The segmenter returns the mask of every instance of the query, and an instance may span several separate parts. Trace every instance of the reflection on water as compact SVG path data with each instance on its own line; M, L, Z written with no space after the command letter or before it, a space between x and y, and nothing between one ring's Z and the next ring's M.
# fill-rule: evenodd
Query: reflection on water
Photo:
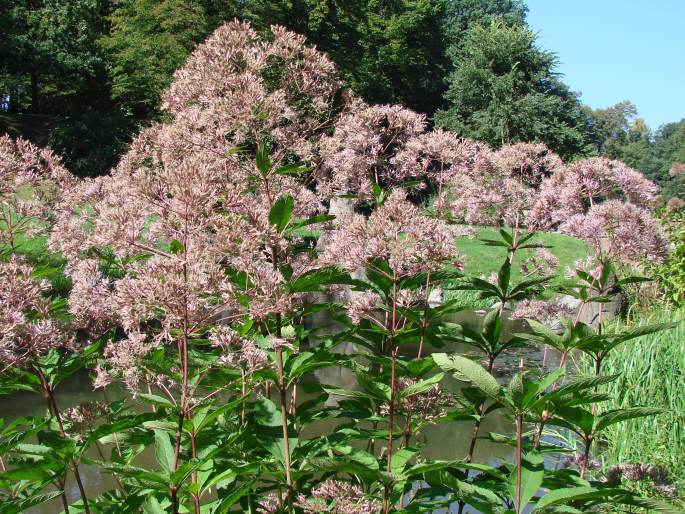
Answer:
M472 433L473 423L461 421L432 425L423 430L417 439L426 444L422 454L424 458L445 460L465 458ZM60 410L88 402L104 400L102 391L93 391L88 376L84 373L75 375L60 385L55 394ZM21 392L0 399L0 415L6 423L23 416L44 416L47 411L43 398L39 395ZM117 486L110 475L104 474L96 467L84 464L79 467L86 491L93 495L112 489ZM494 443L482 437L477 444L474 459L478 462L494 464L498 459L512 460L514 452L512 447ZM527 367L536 366L542 363L542 354L538 348L526 348L501 357L501 366L495 366L500 373L517 368L520 359L524 359ZM329 368L316 372L316 379L323 383L343 388L355 387L354 376L346 369ZM497 410L483 420L480 433L484 437L490 432L505 433L513 431L513 424L502 410ZM477 328L482 318L478 313L463 310L449 320ZM61 501L55 500L39 507L28 510L27 514L54 514L62 511ZM71 472L66 487L68 499L75 502L80 496ZM315 436L330 432L337 422L315 425L307 436ZM108 399L112 401L127 397L124 390L110 386L107 391ZM525 330L525 322L505 322L505 332L519 332ZM459 383L451 377L446 377L442 385L447 391L458 391ZM452 353L469 353L468 346L456 346L437 351ZM151 452L143 454L137 465L145 466L145 458L152 464L154 459ZM416 348L403 348L403 355L416 355ZM86 457L98 459L97 451L93 450ZM307 400L302 394L298 401Z

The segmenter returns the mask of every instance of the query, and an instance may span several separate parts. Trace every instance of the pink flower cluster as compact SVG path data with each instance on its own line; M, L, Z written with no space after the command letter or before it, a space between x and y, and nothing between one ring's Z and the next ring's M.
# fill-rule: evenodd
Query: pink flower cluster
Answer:
M511 146L506 146L497 151L493 151L485 146L481 147L469 167L464 171L451 177L448 183L448 193L450 213L452 217L473 225L495 225L524 226L529 212L535 203L540 185L544 179L562 168L561 160L543 144L519 143Z
M47 222L51 213L50 205L58 200L63 190L69 189L74 183L73 177L61 164L60 159L48 149L41 149L26 140L19 138L13 140L6 134L0 137L0 245L8 244L14 249L16 234L34 235L45 232Z
M648 207L655 198L656 186L642 175L619 161L614 161L603 158L590 158L575 162L565 167L560 173L556 173L543 182L534 208L529 217L529 225L534 228L547 229L557 226L575 214L583 214L600 202L612 199L620 199L640 207Z
M306 513L313 514L323 513L340 514L376 514L381 511L381 503L377 500L367 498L361 488L357 485L337 480L327 480L313 488L310 497L299 495L297 499L297 506Z
M7 262L0 263L0 363L7 366L26 367L53 348L73 348L73 336L64 324L50 316L50 302L46 295L50 288L46 281L37 280L32 277L33 269L19 260L15 255Z
M602 253L611 258L626 263L638 264L645 259L656 262L662 261L668 253L668 245L666 240L663 236L657 223L647 210L631 203L625 203L619 200L610 200L595 206L586 213L572 215L560 226L560 231L582 239L590 244L598 255Z
M354 102L349 111L341 116L332 135L322 138L320 146L322 165L319 171L319 186L322 192L329 195L353 193L362 198L371 198L374 183L386 188L399 185L410 177L416 177L417 167L403 166L397 161L397 155L412 139L424 132L426 124L425 117L405 108L395 105L368 106L360 102Z
M421 213L417 207L407 200L403 190L394 190L383 204L370 214L368 218L362 215L355 215L337 220L337 228L327 235L327 243L319 261L321 265L340 265L350 271L362 268L375 259L388 261L391 269L398 277L410 275L446 264L450 264L457 267L461 266L461 260L454 243L454 234L450 226L440 220L428 217Z
M173 119L167 123L157 123L141 132L110 177L84 181L61 202L50 246L70 258L67 270L74 284L71 306L77 322L84 325L118 323L129 336L106 351L110 367L133 387L141 377L134 371L140 358L156 345L173 340L181 327L191 334L206 324L228 322L245 313L258 320L272 314L288 312L300 297L286 293L279 267L288 264L295 278L313 267L313 252L294 255L287 250L299 241L284 238L268 220L269 212L279 198L287 195L294 199L293 217L307 217L324 209L308 178L279 172L280 168L311 159L320 138L338 116L341 90L333 65L322 53L304 45L304 38L273 26L271 39L264 41L247 23L231 22L221 27L193 52L163 100ZM113 252L120 279L106 279L91 258L92 250ZM240 293L250 299L247 311L236 299L236 285L226 275L229 268L245 274ZM254 158L244 153L260 152L268 147L269 155L258 168ZM143 336L151 321L162 325L155 337ZM100 382L108 381L103 371Z

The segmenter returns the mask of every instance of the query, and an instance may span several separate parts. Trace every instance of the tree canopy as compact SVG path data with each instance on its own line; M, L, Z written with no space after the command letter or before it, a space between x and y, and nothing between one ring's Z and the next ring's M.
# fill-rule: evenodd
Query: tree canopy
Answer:
M455 69L449 76L449 87L446 96L450 106L436 114L437 124L468 137L485 141L496 147L515 142L543 142L566 159L584 152L583 116L579 99L560 79L555 71L556 55L537 48L535 34L527 27L517 24L509 26L498 20L485 25L479 24L468 29L461 47L454 53Z

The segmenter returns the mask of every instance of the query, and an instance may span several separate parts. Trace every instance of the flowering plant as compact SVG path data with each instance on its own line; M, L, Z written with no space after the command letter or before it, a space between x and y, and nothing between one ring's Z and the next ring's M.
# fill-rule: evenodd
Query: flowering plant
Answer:
M68 299L55 299L30 268L13 255L1 264L0 355L4 393L27 387L46 396L49 415L17 419L0 433L0 493L9 513L61 497L64 512L323 512L352 513L429 512L452 505L496 512L571 508L586 512L605 502L643 506L657 504L587 475L592 443L602 429L629 417L656 414L646 408L602 413L594 387L615 377L602 376L602 360L617 346L640 334L603 332L602 310L595 325L581 321L581 311L612 296L630 277L618 277L611 262L661 258L665 244L647 209L655 191L645 179L619 163L592 159L566 166L543 145L520 144L497 151L442 131L428 132L423 117L399 106L368 106L344 91L328 58L278 26L263 40L249 25L235 21L220 28L194 52L163 99L169 118L142 131L111 175L74 184L62 177L58 161L35 161L40 175L65 183L49 198L50 248L66 257L64 272L73 283ZM558 265L532 230L559 228L587 240L596 252L592 269L579 269L564 291L579 300L573 313L542 303ZM501 238L482 242L507 254L493 279L466 276L453 237L463 231L454 221L498 225ZM473 422L473 434L463 460L429 460L422 455L426 427L459 420ZM497 410L505 410L515 419L514 436L491 434L496 441L516 447L514 461L495 466L474 462L483 419ZM561 351L559 370L521 368L504 387L494 376L503 354L539 343ZM81 368L91 375L106 404L61 411L54 396L58 384ZM439 297L446 287L472 290L495 303L478 329L447 321L461 307ZM543 455L569 452L548 438L550 425L574 432L582 446L579 471L547 469ZM596 377L564 379L565 359L572 349L589 353L596 362ZM5 140L1 172L10 176L39 150ZM115 478L116 487L103 492L87 488L78 471L84 461ZM560 318L561 331L531 319L529 333L512 335L503 329L512 307L518 318ZM315 380L327 368L352 378L352 386ZM536 257L523 262L520 281L512 276L521 249L537 250ZM463 342L481 355L435 352ZM80 500L70 499L65 486L69 473L78 481ZM105 395L121 383L128 393L123 401L110 402ZM342 198L352 198L347 212L336 216L328 211ZM444 388L447 374L464 386L458 395ZM637 226L646 237L637 242L630 239ZM420 201L435 192L430 208ZM148 447L154 455L143 464Z

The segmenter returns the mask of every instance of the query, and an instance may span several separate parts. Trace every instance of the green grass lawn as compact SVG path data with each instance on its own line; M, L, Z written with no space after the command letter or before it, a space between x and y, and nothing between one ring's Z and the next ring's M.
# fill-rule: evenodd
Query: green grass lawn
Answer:
M505 248L486 246L480 239L500 239L497 229L488 227L477 228L477 234L475 238L459 237L456 241L457 248L464 257L465 263L465 272L470 275L483 275L487 276L498 271L507 254ZM568 266L572 266L576 260L583 259L588 255L588 249L585 243L575 238L566 235L555 233L540 233L533 240L551 247L547 249L556 256L559 261L558 271L563 274ZM534 253L530 248L518 251L515 258L520 263ZM513 280L520 280L520 271L518 266L514 266L512 273Z
M457 238L455 243L464 259L464 272L470 276L488 276L498 271L507 255L506 249L499 247L487 246L479 239L501 239L497 229L489 227L478 227L474 238L462 237ZM587 245L578 239L566 235L555 233L541 233L532 240L549 246L548 250L559 260L558 274L563 277L566 269L574 264L577 260L585 258L589 252ZM477 294L470 291L451 291L447 290L444 298L448 300L459 299L464 308L468 307L481 309L490 307L493 303L492 298L484 301L477 298ZM521 279L521 272L518 265L533 254L535 250L529 249L517 251L515 263L512 269L512 280L515 282Z

